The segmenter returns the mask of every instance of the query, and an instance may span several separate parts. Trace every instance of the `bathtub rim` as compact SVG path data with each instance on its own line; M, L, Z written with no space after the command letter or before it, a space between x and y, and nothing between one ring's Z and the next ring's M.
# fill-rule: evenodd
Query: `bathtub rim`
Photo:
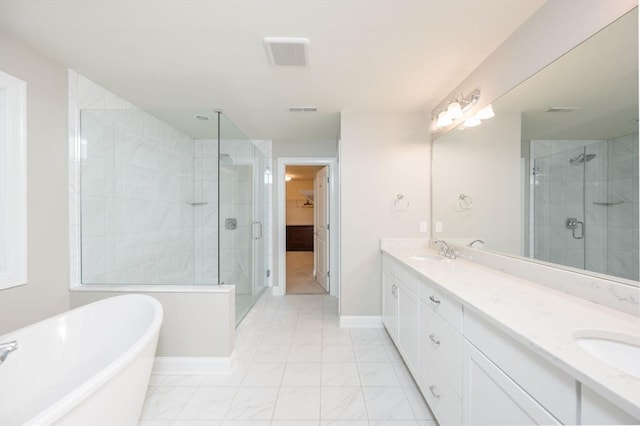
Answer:
M92 395L106 383L124 369L147 348L149 344L155 340L156 344L163 318L163 309L161 303L151 296L142 294L125 294L111 297L87 304L64 312L37 322L0 336L1 340L14 339L15 334L20 334L46 321L55 321L72 313L91 309L96 304L117 304L117 300L125 299L138 299L150 304L153 311L153 320L132 346L78 386L43 410L25 421L24 425L35 425L50 424L60 418L84 400Z

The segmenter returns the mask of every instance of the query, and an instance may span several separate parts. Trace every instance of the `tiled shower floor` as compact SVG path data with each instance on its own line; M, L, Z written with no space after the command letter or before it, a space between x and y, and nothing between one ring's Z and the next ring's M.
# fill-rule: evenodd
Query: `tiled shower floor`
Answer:
M153 376L140 422L141 426L339 426L430 426L436 423L389 337L383 329L342 329L338 327L337 298L326 295L299 295L273 296L267 291L237 329L237 348L238 362L231 374L203 376Z

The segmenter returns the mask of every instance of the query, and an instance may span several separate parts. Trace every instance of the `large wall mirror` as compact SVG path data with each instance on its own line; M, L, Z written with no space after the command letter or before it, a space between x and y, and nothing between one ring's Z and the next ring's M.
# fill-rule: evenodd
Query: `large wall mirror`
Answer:
M640 270L639 238L638 75L638 13L634 9L494 102L495 117L477 127L451 130L434 142L432 171L433 193L433 237L467 245L477 239L484 240L475 247L606 275L620 282L638 285Z

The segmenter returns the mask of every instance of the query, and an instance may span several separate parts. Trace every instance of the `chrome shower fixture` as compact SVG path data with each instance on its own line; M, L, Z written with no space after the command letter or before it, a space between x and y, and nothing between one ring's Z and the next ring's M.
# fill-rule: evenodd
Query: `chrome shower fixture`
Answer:
M582 153L577 156L569 160L569 163L572 165L582 164L588 162L592 160L596 157L596 154L586 154L586 158L584 153Z

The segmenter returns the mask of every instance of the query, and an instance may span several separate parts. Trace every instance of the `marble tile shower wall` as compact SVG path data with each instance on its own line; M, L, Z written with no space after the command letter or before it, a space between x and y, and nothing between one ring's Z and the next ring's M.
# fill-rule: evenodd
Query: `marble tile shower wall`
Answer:
M568 217L574 217L584 222L584 207L583 196L584 174L582 167L572 166L569 160L584 152L584 146L596 146L606 141L578 140L533 140L531 144L531 156L534 161L534 239L534 257L538 259L580 268L584 268L585 248L582 240L575 240L565 224ZM602 190L606 191L606 169L604 175L597 173L603 180L590 182L590 190L596 192ZM588 249L591 253L600 250L606 251L606 238L592 240ZM599 219L595 222L600 229L606 226L606 221ZM606 260L602 266L593 268L605 272ZM599 162L603 156L598 156Z
M639 148L638 133L610 140L608 146L608 159L610 166L608 170L608 196L607 201L611 203L608 207L604 207L608 213L607 218L608 272L615 275L635 280L640 280L639 220Z
M638 134L608 140L531 141L531 154L535 166L534 185L534 201L535 257L539 259L631 279L638 281ZM569 216L585 222L585 240L574 239L570 230L566 228L566 220ZM569 162L581 154L596 156L584 164Z
M194 205L193 209L194 231L194 249L195 265L194 272L195 284L218 284L218 278L218 145L216 140L194 140L195 149L194 164L194 192L193 201L207 204Z
M220 282L230 284L236 284L236 294L252 294L253 266L252 250L253 190L253 183L254 145L248 141L221 140L220 145L221 158L220 163L220 219L221 223L220 232ZM235 229L227 229L224 225L226 219L235 219L237 225Z
M136 284L181 284L194 282L194 207L185 203L194 197L194 141L182 133L115 95L81 75L69 70L70 208L71 275L72 285L83 283ZM80 239L83 252L82 261L80 254Z

